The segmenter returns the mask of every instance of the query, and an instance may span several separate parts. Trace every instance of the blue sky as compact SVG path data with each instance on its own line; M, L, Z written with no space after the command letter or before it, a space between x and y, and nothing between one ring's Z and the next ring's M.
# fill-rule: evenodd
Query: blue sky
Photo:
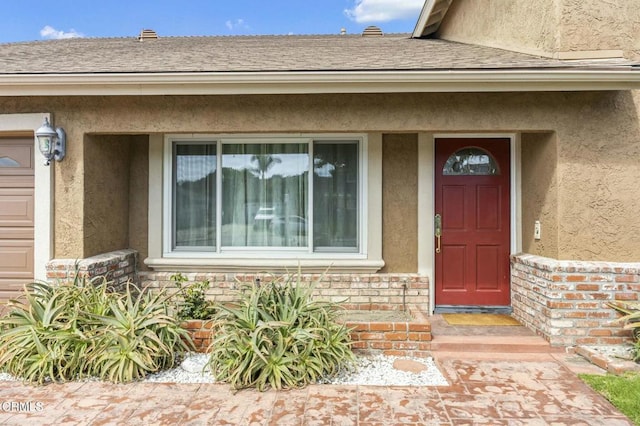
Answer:
M3 0L0 21L0 43L74 37L135 37L144 29L153 29L161 36L210 35L320 34L338 34L343 27L351 34L359 34L367 25L378 25L385 33L412 32L424 0L126 0Z

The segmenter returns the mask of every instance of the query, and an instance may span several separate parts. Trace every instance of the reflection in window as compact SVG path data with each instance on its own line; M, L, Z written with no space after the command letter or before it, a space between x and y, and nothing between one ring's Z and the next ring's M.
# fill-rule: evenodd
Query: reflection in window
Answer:
M314 165L313 188L314 210L314 246L317 251L347 251L355 252L358 248L358 177L359 173L358 160L358 143L345 141L341 143L331 142L317 142L314 147Z
M216 144L176 144L174 148L174 217L175 225L174 244L175 248L189 248L212 249L216 245Z
M356 140L297 140L291 141L272 141L268 143L233 141L174 141L172 148L172 249L178 251L218 252L248 250L338 253L357 253L359 249L359 227L361 222L360 181L362 172L359 159L360 142Z
M222 222L221 235L222 246L239 247L307 247L307 243L309 153L307 144L286 143L282 144L224 144L222 155L222 202L221 206Z
M446 162L443 168L443 175L500 175L499 167L493 157L486 151L476 147L467 147L455 152Z
M14 160L8 157L0 157L0 167L20 167L20 164Z

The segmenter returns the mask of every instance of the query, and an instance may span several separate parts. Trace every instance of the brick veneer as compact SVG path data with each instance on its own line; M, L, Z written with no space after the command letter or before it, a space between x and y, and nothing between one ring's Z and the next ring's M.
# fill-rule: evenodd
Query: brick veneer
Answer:
M74 259L53 259L46 264L47 278L49 281L56 280L68 280L73 279L76 275L76 270L80 277L90 279L100 276L106 277L108 281L112 281L112 286L118 290L122 290L128 281L137 282L136 261L137 251L129 249L125 249L98 255L80 260Z
M207 352L211 344L213 337L213 333L212 329L213 325L213 320L188 320L183 322L179 325L189 333L193 342L196 352L204 353Z
M631 340L631 333L615 321L619 316L613 309L607 306L606 302L616 300L637 301L640 288L640 263L587 262L573 261L563 261L526 254L511 256L511 286L513 314L519 321L542 336L554 346L565 346L603 344L617 344Z
M321 299L340 303L349 309L362 309L366 310L385 309L401 309L405 306L413 305L423 312L429 312L429 286L428 277L415 274L301 274L302 281L308 283L315 282L315 296ZM273 275L266 274L208 273L186 273L189 282L208 280L212 284L207 293L209 297L219 302L226 302L235 300L235 290L240 282L250 282L259 279L263 282L275 279ZM171 290L175 285L170 279L172 272L140 272L139 276L143 286L149 286L159 288L167 287Z
M409 306L411 321L393 322L363 321L345 321L345 325L352 329L350 336L353 343L352 349L369 353L382 353L388 355L421 357L428 356L432 338L430 324L423 312L413 306ZM180 325L187 330L191 337L196 351L203 353L208 351L213 337L213 320L186 320Z
M432 337L430 324L424 313L414 306L410 305L408 309L411 319L410 321L394 322L360 322L346 321L346 326L353 329L351 333L352 349L372 353L380 352L386 355L423 357L429 355Z

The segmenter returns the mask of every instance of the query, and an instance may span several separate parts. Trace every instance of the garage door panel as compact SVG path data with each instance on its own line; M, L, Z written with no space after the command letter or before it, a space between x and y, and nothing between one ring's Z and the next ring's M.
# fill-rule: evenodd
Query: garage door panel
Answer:
M33 241L27 240L0 240L0 277L4 278L15 277L23 278L31 276L33 271L33 258L34 250Z
M32 140L4 140L0 142L0 175L28 175L33 174L33 166L34 156L33 154L34 144Z
M5 240L21 240L28 239L30 240L34 238L34 227L1 227L0 241Z
M0 137L0 300L17 297L25 284L33 281L34 259L34 144L33 138Z
M33 188L34 186L33 176L6 176L0 175L0 188Z
M33 226L34 212L34 197L32 189L8 189L0 188L0 230L4 227Z
M19 297L23 292L24 286L33 280L9 279L4 279L0 278L0 303L7 300L11 299L15 299Z

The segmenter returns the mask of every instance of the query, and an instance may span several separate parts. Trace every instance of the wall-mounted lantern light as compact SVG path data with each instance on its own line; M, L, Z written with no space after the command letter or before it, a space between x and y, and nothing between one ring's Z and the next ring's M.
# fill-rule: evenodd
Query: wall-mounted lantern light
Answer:
M38 141L39 150L45 158L45 165L49 165L52 159L60 161L65 157L66 147L66 134L63 128L53 128L50 124L46 117L42 126L36 130L35 135Z

